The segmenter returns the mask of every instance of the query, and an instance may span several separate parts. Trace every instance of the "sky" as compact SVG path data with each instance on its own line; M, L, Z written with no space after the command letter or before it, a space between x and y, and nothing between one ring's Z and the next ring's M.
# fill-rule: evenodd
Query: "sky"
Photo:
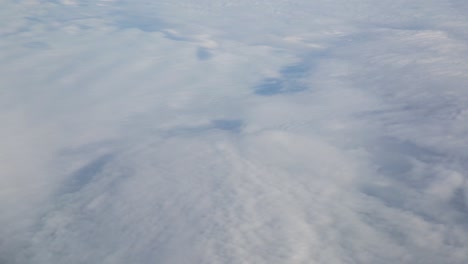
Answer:
M313 0L94 0L0 0L0 264L92 263L231 264L255 263L380 264L463 264L468 262L468 39L468 2L460 0Z

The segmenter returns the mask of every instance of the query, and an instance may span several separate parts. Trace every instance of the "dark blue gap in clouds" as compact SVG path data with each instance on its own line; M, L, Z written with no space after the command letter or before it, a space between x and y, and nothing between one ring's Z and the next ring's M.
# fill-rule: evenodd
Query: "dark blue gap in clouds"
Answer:
M212 54L209 49L201 47L200 46L197 50L196 55L199 60L209 60L212 56Z
M267 78L259 85L255 86L254 92L258 95L265 96L269 96L281 94L295 93L307 90L308 86L299 79L291 78L290 79L284 78Z
M320 59L326 58L328 51L320 51L311 53L303 57L302 61L298 63L291 65L285 67L280 70L280 76L276 78L266 78L259 84L254 87L254 93L261 96L269 96L282 94L295 93L304 91L309 88L304 79L313 71L317 64Z
M305 63L307 62L304 62L297 64L285 67L286 68L281 69L280 74L286 78L301 78L305 76L310 69L312 67L309 65Z
M95 177L103 171L105 167L113 158L113 154L104 154L89 162L70 175L66 181L61 191L62 194L70 193L74 193L79 191L89 184Z
M183 36L167 31L161 31L161 33L163 33L166 38L171 40L178 41L190 41L192 40L188 37Z
M208 133L213 130L220 130L232 133L240 133L244 125L243 121L239 119L213 119L207 124L202 125L198 126L183 126L171 129L162 133L165 134L163 135L172 137L175 136L196 136L201 134Z
M282 79L276 78L266 78L268 79L264 79L262 83L256 86L255 87L255 94L260 95L266 96L273 95L281 93L284 86L284 82Z
M183 41L190 42L194 40L191 38L168 31L167 29L175 26L156 17L153 17L149 15L145 16L140 16L122 13L116 13L117 18L116 21L116 26L121 29L131 29L133 28L138 29L144 32L159 32L163 34L165 38L175 41Z
M238 132L242 129L243 123L241 120L237 119L214 119L216 120L212 120L212 125L214 128L227 131Z
M299 62L285 67L279 71L280 76L275 78L266 78L253 88L254 94L262 96L269 96L294 93L302 92L310 88L306 81L307 77L310 76L319 65L321 61L336 57L334 53L335 51L347 46L371 40L371 39L380 37L377 35L371 35L368 33L360 33L358 34L354 34L345 38L341 38L330 44L328 48L321 50L311 50L304 53L296 54L292 53L299 59Z

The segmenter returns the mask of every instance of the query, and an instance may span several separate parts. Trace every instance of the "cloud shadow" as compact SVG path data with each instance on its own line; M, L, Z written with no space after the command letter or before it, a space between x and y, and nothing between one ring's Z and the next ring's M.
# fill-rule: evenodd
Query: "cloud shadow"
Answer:
M79 191L89 184L99 174L103 171L105 167L113 158L113 154L104 154L86 164L70 175L70 178L66 182L63 187L61 193L74 193Z

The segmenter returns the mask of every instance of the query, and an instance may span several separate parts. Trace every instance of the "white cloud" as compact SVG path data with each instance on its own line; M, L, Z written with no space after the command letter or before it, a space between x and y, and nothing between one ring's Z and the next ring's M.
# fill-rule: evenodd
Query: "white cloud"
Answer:
M462 11L468 6L460 1L379 1L227 1L8 1L1 4L1 20L7 23L0 31L0 212L0 263L411 263L465 263L468 259L468 190L466 180L467 119L468 47L466 32L468 21Z

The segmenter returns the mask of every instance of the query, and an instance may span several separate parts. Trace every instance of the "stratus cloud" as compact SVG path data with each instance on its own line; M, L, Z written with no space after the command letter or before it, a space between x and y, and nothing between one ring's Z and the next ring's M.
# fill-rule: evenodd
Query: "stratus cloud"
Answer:
M4 12L12 15L1 33L0 70L0 118L4 127L0 132L0 211L0 256L1 263L355 263L466 263L468 255L466 160L467 100L468 45L465 37L468 20L458 11L468 6L456 0L446 5L436 1L384 1L374 5L363 1L196 1L147 1L55 2L3 2Z

